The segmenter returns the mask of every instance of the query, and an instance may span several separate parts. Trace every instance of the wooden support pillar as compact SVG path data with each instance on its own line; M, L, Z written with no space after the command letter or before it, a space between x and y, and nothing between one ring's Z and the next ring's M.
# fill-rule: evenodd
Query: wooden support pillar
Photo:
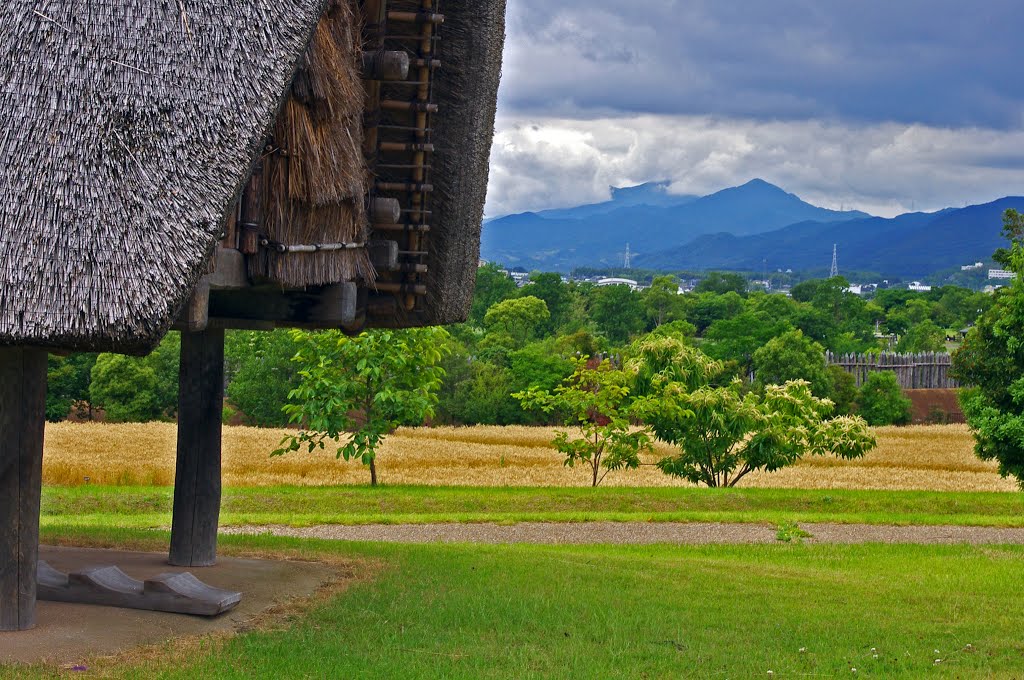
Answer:
M47 356L45 351L18 347L0 347L0 631L27 630L35 625L40 502L47 374Z
M169 563L175 566L199 567L212 566L216 560L216 548L221 498L221 446L224 385L224 331L216 327L200 332L182 332L179 383L177 458Z

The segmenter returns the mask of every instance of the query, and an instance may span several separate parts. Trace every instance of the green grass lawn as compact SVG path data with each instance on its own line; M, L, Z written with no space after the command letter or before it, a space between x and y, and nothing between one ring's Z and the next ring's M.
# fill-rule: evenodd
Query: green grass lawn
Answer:
M770 489L582 488L358 487L277 487L225 489L221 524L284 524L289 525L450 522L587 521L698 521L779 523L796 522L829 522L887 524L935 524L1024 527L1024 494ZM122 526L140 528L169 528L172 492L171 488L93 487L45 487L42 524L87 527Z
M391 545L300 541L262 536L224 538L223 548L230 552L288 550L378 564L376 579L364 580L274 632L247 632L219 647L174 655L142 667L111 666L101 661L93 669L123 677L210 678L290 677L387 678L590 678L769 677L850 677L855 667L858 677L1019 677L1024 664L1024 600L1015 596L1024 564L1024 547L786 545L682 547ZM107 543L166 541L166 536L134 530L85 530L56 526L45 531L45 538ZM48 671L0 668L0 676L32 677Z

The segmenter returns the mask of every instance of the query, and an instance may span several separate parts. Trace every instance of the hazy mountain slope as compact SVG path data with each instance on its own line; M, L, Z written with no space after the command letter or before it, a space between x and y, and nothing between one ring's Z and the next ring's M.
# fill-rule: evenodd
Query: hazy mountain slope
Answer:
M827 223L868 217L865 213L855 211L841 212L818 208L762 180L754 180L742 186L724 190L698 199L684 198L680 205L657 184L616 191L612 202L573 209L513 215L491 221L484 226L482 257L511 265L562 271L581 265L599 266L620 264L627 242L634 253L650 256L681 246L704 234L727 232L739 235L759 234L801 221Z
M840 269L873 271L902 276L924 276L936 271L989 258L994 250L1004 244L1001 234L1002 213L1008 208L1024 209L1024 197L1008 197L987 204L958 209L948 209L935 213L910 213L891 219L873 218L836 224L798 223L772 232L745 237L723 234L708 235L697 238L683 246L637 257L636 266L664 269L741 269L759 271L766 259L768 268L800 270L829 267L834 243L838 248Z

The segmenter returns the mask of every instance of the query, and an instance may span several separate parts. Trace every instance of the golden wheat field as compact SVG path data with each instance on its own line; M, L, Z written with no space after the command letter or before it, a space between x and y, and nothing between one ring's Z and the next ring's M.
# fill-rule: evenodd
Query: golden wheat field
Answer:
M589 486L587 470L565 468L558 453L550 446L555 428L478 426L466 428L404 428L389 437L379 454L378 465L381 482L391 484L501 486ZM782 471L749 475L742 486L792 488L897 489L985 491L1016 491L1016 483L999 477L995 465L978 460L972 452L973 440L965 425L877 428L878 448L860 460L852 462L813 457ZM47 426L44 462L44 481L56 485L172 485L174 476L176 425L167 423L113 425L97 423L60 423ZM224 430L224 482L230 486L367 484L369 473L359 463L336 460L331 452L298 452L275 458L269 456L286 432L280 430L228 426ZM650 466L636 470L610 473L603 483L612 486L686 486ZM672 449L660 444L657 453L663 455Z

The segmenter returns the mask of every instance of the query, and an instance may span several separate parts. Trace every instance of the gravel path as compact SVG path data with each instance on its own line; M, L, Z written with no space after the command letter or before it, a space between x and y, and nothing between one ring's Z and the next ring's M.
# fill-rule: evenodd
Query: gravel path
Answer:
M254 526L222 527L221 532L227 534L255 534L268 533L279 536L350 541L372 541L401 543L570 544L766 544L778 542L778 527L761 524L716 523L664 523L606 522L560 523L525 522L512 525L477 523L394 525L330 525L301 528L281 526ZM1024 529L944 526L903 526L902 525L824 524L799 524L800 528L812 536L800 539L808 543L854 544L859 543L960 544L1024 544Z

